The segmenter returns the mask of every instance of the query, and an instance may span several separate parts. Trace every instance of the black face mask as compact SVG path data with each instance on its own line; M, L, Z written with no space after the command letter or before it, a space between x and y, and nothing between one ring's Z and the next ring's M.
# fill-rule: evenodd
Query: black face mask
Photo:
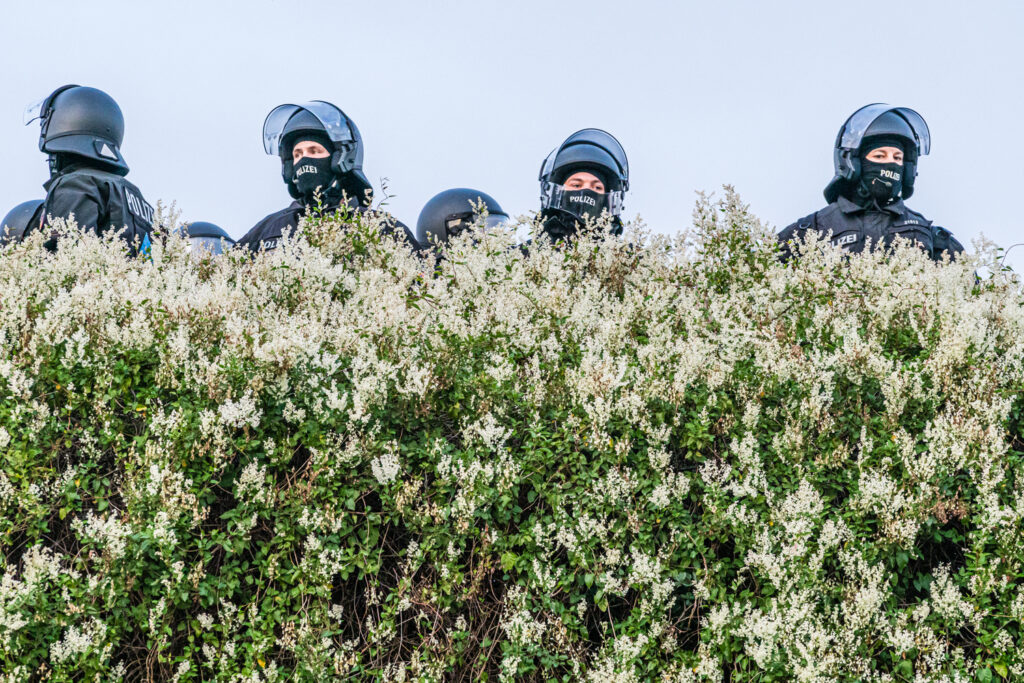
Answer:
M599 218L608 204L608 196L591 190L564 190L562 194L557 208L582 220L586 217L593 219Z
M858 193L864 200L873 200L881 206L885 206L898 198L902 191L902 182L904 171L904 165L893 163L878 163L866 160L861 160L861 178L858 188Z
M321 158L303 157L294 163L292 179L301 195L307 198L312 198L318 187L321 194L326 194L334 179L331 167L331 156Z

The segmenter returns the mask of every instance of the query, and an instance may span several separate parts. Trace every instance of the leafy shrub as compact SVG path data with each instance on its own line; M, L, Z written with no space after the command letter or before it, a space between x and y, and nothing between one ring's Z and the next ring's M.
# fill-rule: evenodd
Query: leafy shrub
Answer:
M1022 463L1024 297L1011 273L975 280L979 259L935 265L914 248L849 257L823 243L806 244L803 257L782 265L771 236L729 190L721 201L699 200L691 229L673 238L631 232L623 242L591 235L562 250L537 242L526 255L503 234L466 236L436 264L381 236L372 219L311 218L298 236L270 254L195 261L177 237L157 242L148 261L128 259L121 244L67 231L54 255L35 237L0 254L0 526L0 666L7 681L557 680L562 681L949 681L1021 679L1024 570Z

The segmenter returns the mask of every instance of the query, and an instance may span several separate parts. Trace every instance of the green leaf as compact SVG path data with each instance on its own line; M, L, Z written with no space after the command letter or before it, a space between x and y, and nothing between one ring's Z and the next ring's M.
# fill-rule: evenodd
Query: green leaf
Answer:
M501 566L506 572L510 572L514 568L516 563L519 558L515 553L509 552L504 552L501 557Z

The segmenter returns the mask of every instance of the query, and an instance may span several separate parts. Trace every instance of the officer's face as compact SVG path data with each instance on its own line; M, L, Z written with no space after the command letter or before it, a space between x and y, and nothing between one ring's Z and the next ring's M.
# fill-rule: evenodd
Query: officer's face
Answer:
M876 148L870 151L865 158L869 161L881 164L890 163L894 163L899 165L903 165L904 155L903 151L896 147L888 146Z
M292 154L294 163L303 157L314 158L324 158L330 155L327 149L319 143L312 141L299 141L294 144Z
M604 194L606 190L603 182L593 174L581 171L573 174L565 181L563 185L566 190L591 190L599 194Z

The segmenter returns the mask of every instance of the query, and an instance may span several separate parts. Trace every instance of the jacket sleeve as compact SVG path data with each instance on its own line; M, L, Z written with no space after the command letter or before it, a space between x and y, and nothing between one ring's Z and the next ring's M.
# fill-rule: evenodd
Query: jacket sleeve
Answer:
M943 251L950 251L951 258L955 259L960 254L965 253L965 248L947 229L933 225L934 236L932 257L937 260L941 259Z
M261 220L255 225L243 236L236 242L233 248L246 248L253 254L258 253L265 228L269 217Z
M424 245L420 245L411 231L405 224L386 212L374 211L378 218L382 218L384 224L382 230L385 234L397 236L398 235L404 235L413 252L418 252L422 250Z
M417 240L409 228L402 222L392 217L391 220L394 224L394 232L402 231L413 252L418 252L422 251L423 247Z
M48 222L51 217L67 219L72 215L81 230L90 230L97 233L108 226L100 226L104 203L101 190L95 183L81 176L74 175L59 179L49 191L44 206L44 220Z
M794 240L803 240L808 230L817 230L817 212L800 219L789 225L778 233L777 238L780 244L780 261L787 262L794 254L789 244Z
M779 259L784 263L790 260L794 254L791 248L791 241L798 237L802 238L804 234L805 230L799 228L800 223L796 222L788 226L778 233L777 237L780 247L780 252Z

